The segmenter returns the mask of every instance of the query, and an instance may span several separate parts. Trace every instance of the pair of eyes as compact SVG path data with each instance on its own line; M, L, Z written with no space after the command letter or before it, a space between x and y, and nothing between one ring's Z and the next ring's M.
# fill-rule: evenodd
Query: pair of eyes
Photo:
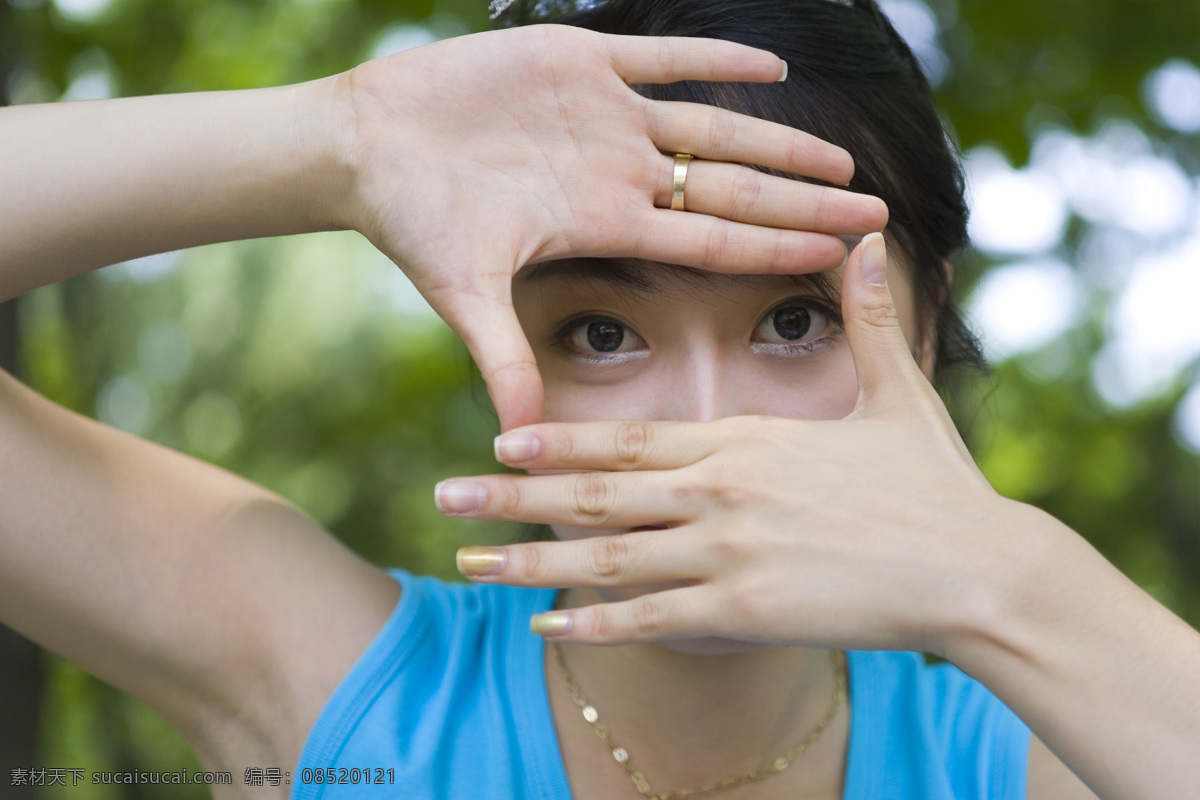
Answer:
M794 299L785 302L766 313L751 335L754 343L774 348L788 355L808 353L825 340L840 326L839 315L817 301L809 299ZM586 357L601 358L635 352L646 348L643 339L627 325L610 317L594 314L588 314L569 319L554 337L555 343L568 350Z

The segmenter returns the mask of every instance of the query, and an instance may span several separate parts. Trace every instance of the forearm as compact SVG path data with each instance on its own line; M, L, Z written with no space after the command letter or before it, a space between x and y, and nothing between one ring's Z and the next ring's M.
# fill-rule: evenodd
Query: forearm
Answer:
M945 656L982 682L1015 711L1054 752L1104 800L1190 797L1200 778L1200 635L1123 576L1076 534L1047 514L1024 506L1012 521L1030 523L1017 535L1029 545L1029 557L1001 582L1006 585L990 612L946 650Z
M0 300L97 267L148 254L214 242L346 227L342 209L351 184L346 138L352 134L350 105L338 97L340 76L322 81L274 89L202 93L14 107L0 110L0 174L3 185L0 201Z

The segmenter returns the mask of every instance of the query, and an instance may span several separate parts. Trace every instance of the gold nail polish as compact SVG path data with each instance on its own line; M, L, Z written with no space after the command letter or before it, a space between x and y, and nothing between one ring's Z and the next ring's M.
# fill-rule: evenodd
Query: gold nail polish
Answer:
M456 556L456 561L459 572L465 576L472 577L495 575L502 570L506 562L506 552L500 548L475 546L458 549Z
M530 621L531 632L540 636L553 635L569 632L572 626L571 615L562 612L552 611L533 616Z

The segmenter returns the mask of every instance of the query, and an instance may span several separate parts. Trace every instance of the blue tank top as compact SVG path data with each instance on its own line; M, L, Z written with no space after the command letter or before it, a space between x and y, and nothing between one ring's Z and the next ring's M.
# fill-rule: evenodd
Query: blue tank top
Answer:
M333 694L311 730L296 770L290 776L293 800L392 798L444 800L569 800L571 796L547 697L542 639L529 632L528 617L551 607L556 590L448 583L394 569L402 588L402 598L380 633ZM1030 731L984 687L951 665L926 666L919 653L851 652L847 654L851 719L844 800L1024 800Z

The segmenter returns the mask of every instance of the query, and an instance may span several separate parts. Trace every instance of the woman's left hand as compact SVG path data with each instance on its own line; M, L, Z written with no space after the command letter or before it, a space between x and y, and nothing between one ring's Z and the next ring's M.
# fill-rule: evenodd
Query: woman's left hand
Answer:
M1030 760L1030 797L1092 797L1064 764L1101 798L1190 798L1199 780L1200 692L1196 692L1200 635L1108 564L1082 537L1043 511L996 495L973 463L943 406L909 353L888 290L862 279L885 263L882 242L872 234L851 254L843 281L843 316L858 375L859 393L854 411L840 421L817 421L740 417L708 422L619 422L535 425L507 432L496 443L502 462L529 469L588 470L571 474L484 477L441 485L440 505L479 503L467 516L622 529L668 521L672 528L490 549L473 562L491 574L470 576L476 581L540 587L677 585L626 600L538 615L550 624L536 631L565 642L620 644L706 636L833 649L916 650L940 654L978 680L1027 723L1037 736Z
M608 422L534 425L508 432L497 440L497 457L510 466L533 470L574 470L570 474L484 476L439 484L439 508L457 516L614 529L669 523L669 529L637 531L572 541L528 543L498 548L469 548L460 554L460 568L476 581L534 587L635 586L673 582L677 586L622 601L544 614L535 629L560 641L617 644L714 635L752 641L845 649L895 649L945 652L946 638L988 609L996 588L1030 546L1022 532L1027 507L997 495L974 464L936 392L914 362L886 285L868 283L863 274L881 274L886 257L882 236L871 235L852 252L843 278L843 316L860 388L854 411L840 421L814 421L741 416L708 422Z

